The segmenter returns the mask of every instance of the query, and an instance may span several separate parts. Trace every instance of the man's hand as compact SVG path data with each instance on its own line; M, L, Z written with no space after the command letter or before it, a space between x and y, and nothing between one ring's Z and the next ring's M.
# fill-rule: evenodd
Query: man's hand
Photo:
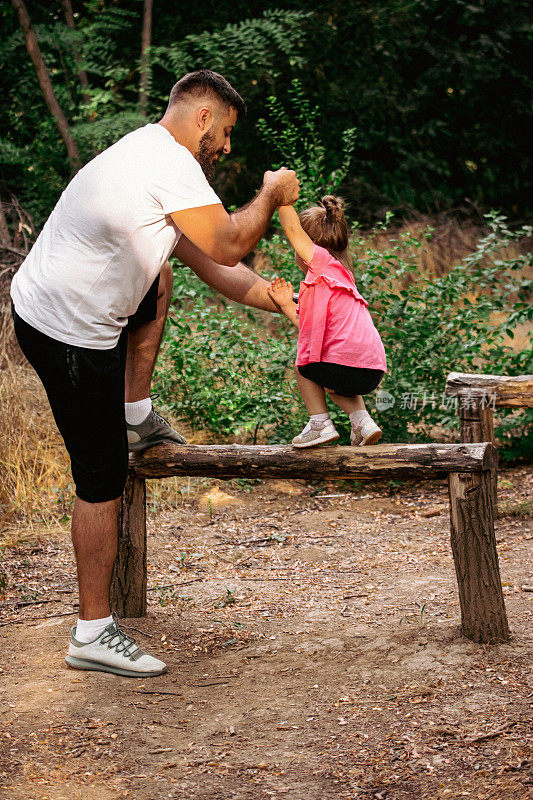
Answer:
M286 282L284 278L280 278L277 276L270 284L268 290L268 294L279 307L282 311L285 307L294 303L293 298L293 287L290 282Z
M264 173L263 186L268 191L273 192L275 200L277 206L284 205L293 205L299 197L300 186L299 181L294 171L282 168L276 171L268 171Z

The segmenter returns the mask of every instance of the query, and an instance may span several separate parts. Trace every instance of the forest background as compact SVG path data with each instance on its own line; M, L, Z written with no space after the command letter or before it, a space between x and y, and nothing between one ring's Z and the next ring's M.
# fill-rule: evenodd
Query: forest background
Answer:
M441 395L449 370L521 374L533 371L530 341L531 241L531 26L527 2L486 0L365 0L358 2L262 2L203 3L180 6L165 0L108 0L29 2L3 0L0 9L3 35L0 45L0 232L3 311L3 371L0 394L6 422L0 443L1 503L7 509L19 508L23 497L33 509L44 490L64 496L66 468L39 396L33 376L16 356L7 312L8 283L70 178L79 167L129 131L161 117L172 84L185 72L207 66L224 74L244 97L249 110L232 137L233 151L219 164L213 186L229 209L246 203L260 186L264 170L284 164L296 169L302 182L301 207L331 190L344 196L353 225L351 247L355 274L387 349L389 371L381 387L395 398L394 406L370 411L381 413L385 441L455 440L458 413ZM218 439L286 441L304 418L290 372L296 339L283 320L250 313L227 304L175 263L175 298L156 380L164 402L175 420ZM297 282L293 259L275 219L262 245L246 261L267 277L279 273ZM504 458L524 458L531 449L531 411L499 414L498 434Z

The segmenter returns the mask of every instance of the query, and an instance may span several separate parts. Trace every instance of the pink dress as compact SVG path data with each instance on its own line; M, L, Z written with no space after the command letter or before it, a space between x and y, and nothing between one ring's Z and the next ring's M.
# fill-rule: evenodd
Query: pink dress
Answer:
M387 371L385 352L382 341L367 309L368 303L358 292L353 275L325 249L315 244L311 260L306 263L309 268L304 280L300 285L298 309L299 319L299 335L296 365L300 366L317 362L327 362L353 367Z

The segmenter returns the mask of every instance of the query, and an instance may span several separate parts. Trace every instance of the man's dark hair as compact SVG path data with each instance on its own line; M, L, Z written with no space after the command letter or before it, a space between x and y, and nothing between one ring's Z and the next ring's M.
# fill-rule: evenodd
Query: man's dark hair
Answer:
M172 87L169 99L169 108L186 96L201 97L207 94L215 96L229 110L231 106L236 109L238 118L246 114L246 106L241 96L222 75L207 69L202 69L185 75Z

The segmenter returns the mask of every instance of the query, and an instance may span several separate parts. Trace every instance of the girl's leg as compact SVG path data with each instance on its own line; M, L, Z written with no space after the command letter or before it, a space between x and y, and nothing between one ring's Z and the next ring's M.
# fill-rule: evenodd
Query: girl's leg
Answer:
M327 413L327 408L325 396L325 390L310 380L302 376L296 366L295 368L296 377L299 390L306 408L310 416Z
M351 424L351 434L350 439L352 445L368 445L375 444L381 436L382 432L373 420L367 410L362 396L347 397L337 394L332 390L327 389L328 393L333 401L337 405L348 414Z
M353 397L348 397L336 394L333 390L327 389L327 391L333 402L349 415L356 411L360 410L365 411L366 407L362 395L357 395Z
M291 441L294 447L308 447L327 443L336 440L339 436L330 419L327 409L324 389L310 380L302 376L296 366L295 370L299 389L306 408L311 418L300 434Z

